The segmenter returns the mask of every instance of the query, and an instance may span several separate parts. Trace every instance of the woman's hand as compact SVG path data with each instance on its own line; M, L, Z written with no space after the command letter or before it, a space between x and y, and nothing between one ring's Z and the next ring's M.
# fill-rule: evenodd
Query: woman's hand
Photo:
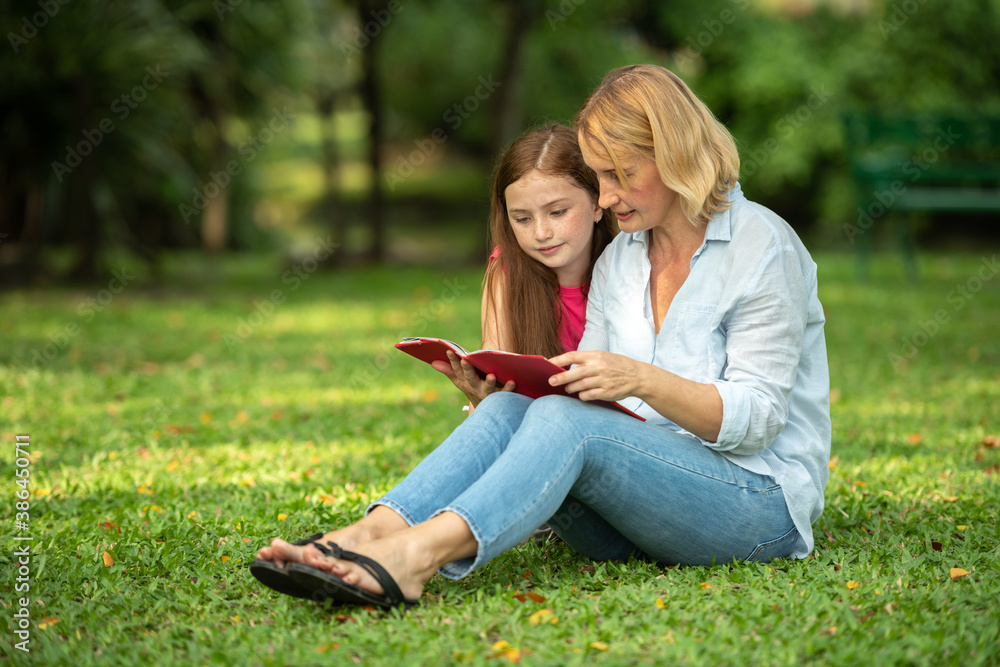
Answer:
M628 397L637 395L642 375L648 365L625 356L604 351L573 351L551 358L552 362L563 367L576 364L576 367L553 376L548 380L552 386L564 385L567 391L586 401L593 400L618 401Z
M583 400L619 401L632 396L639 398L660 415L709 442L717 442L722 425L724 405L718 390L712 383L698 383L652 365L620 355L603 351L576 351L553 357L550 361L564 367L577 363L575 368L552 376L548 381L554 386L564 385L568 392L575 393Z
M484 378L480 377L476 369L470 364L449 350L447 354L450 362L436 361L431 364L433 368L444 374L452 381L454 385L466 395L473 409L487 396L497 391L513 391L515 384L512 380L498 389L495 375L489 374Z

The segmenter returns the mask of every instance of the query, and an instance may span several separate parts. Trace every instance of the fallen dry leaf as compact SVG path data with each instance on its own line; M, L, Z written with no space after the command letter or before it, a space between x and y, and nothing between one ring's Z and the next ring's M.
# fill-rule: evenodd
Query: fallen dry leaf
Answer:
M950 569L950 576L952 580L954 580L966 576L970 574L970 572L962 568L954 567Z
M590 643L590 647L594 649L599 651L606 652L609 650L609 646L602 642L596 641Z
M554 611L550 608L545 608L535 612L530 615L529 620L530 625L534 627L541 624L557 624L558 618L554 615Z
M48 617L41 619L38 625L38 629L44 630L58 622L58 617Z
M986 435L980 445L982 447L988 449L996 449L1000 448L1000 439L995 435Z
M533 592L526 593L517 593L512 596L523 604L527 599L531 599L533 601L537 603L541 603L546 601L545 597Z
M104 566L109 567L114 564L114 560L112 556L109 552L105 551L102 555L102 558Z
M847 589L852 590L857 588L861 585L858 581L850 580L846 582Z
M922 433L912 433L907 436L907 440L909 444L915 445L919 444L922 440Z
M507 660L513 664L517 664L521 662L522 654L520 650L511 648L513 649L508 649L500 653L497 657L501 657Z

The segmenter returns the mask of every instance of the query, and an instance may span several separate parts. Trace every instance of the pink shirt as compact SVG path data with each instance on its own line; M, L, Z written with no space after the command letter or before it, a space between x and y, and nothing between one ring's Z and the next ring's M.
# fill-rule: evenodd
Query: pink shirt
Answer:
M577 350L584 331L586 320L586 312L588 300L589 284L572 288L560 286L559 299L561 310L558 328L558 335L560 343L565 351L573 351ZM489 264L500 255L500 247L495 247L489 258Z
M588 300L589 284L580 287L570 288L561 286L559 298L562 310L562 314L558 328L559 340L565 351L573 351L577 350L584 331L586 320L586 312Z

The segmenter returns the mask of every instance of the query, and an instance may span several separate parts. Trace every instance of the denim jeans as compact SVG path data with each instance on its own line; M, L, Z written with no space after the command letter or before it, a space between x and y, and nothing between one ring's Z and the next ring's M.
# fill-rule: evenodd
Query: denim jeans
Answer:
M514 546L545 521L575 550L596 560L625 559L632 555L666 564L710 565L740 560L765 561L789 555L798 538L781 489L772 478L747 471L705 446L692 435L650 425L623 414L572 398L553 396L532 400L514 393L498 392L485 399L469 418L392 490L371 505L391 507L412 526L448 510L464 518L479 545L476 556L447 564L439 571L446 577L458 579Z

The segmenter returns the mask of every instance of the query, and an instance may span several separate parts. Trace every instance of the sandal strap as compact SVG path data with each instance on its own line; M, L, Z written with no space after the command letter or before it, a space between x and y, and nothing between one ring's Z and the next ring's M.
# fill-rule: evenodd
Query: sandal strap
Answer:
M384 567L374 560L361 554L342 549L337 543L327 541L325 547L319 543L315 545L326 555L339 559L355 562L365 570L381 585L390 604L394 606L406 601L397 583Z
M305 546L321 538L325 533L319 532L308 537L301 539L294 543L297 546Z

